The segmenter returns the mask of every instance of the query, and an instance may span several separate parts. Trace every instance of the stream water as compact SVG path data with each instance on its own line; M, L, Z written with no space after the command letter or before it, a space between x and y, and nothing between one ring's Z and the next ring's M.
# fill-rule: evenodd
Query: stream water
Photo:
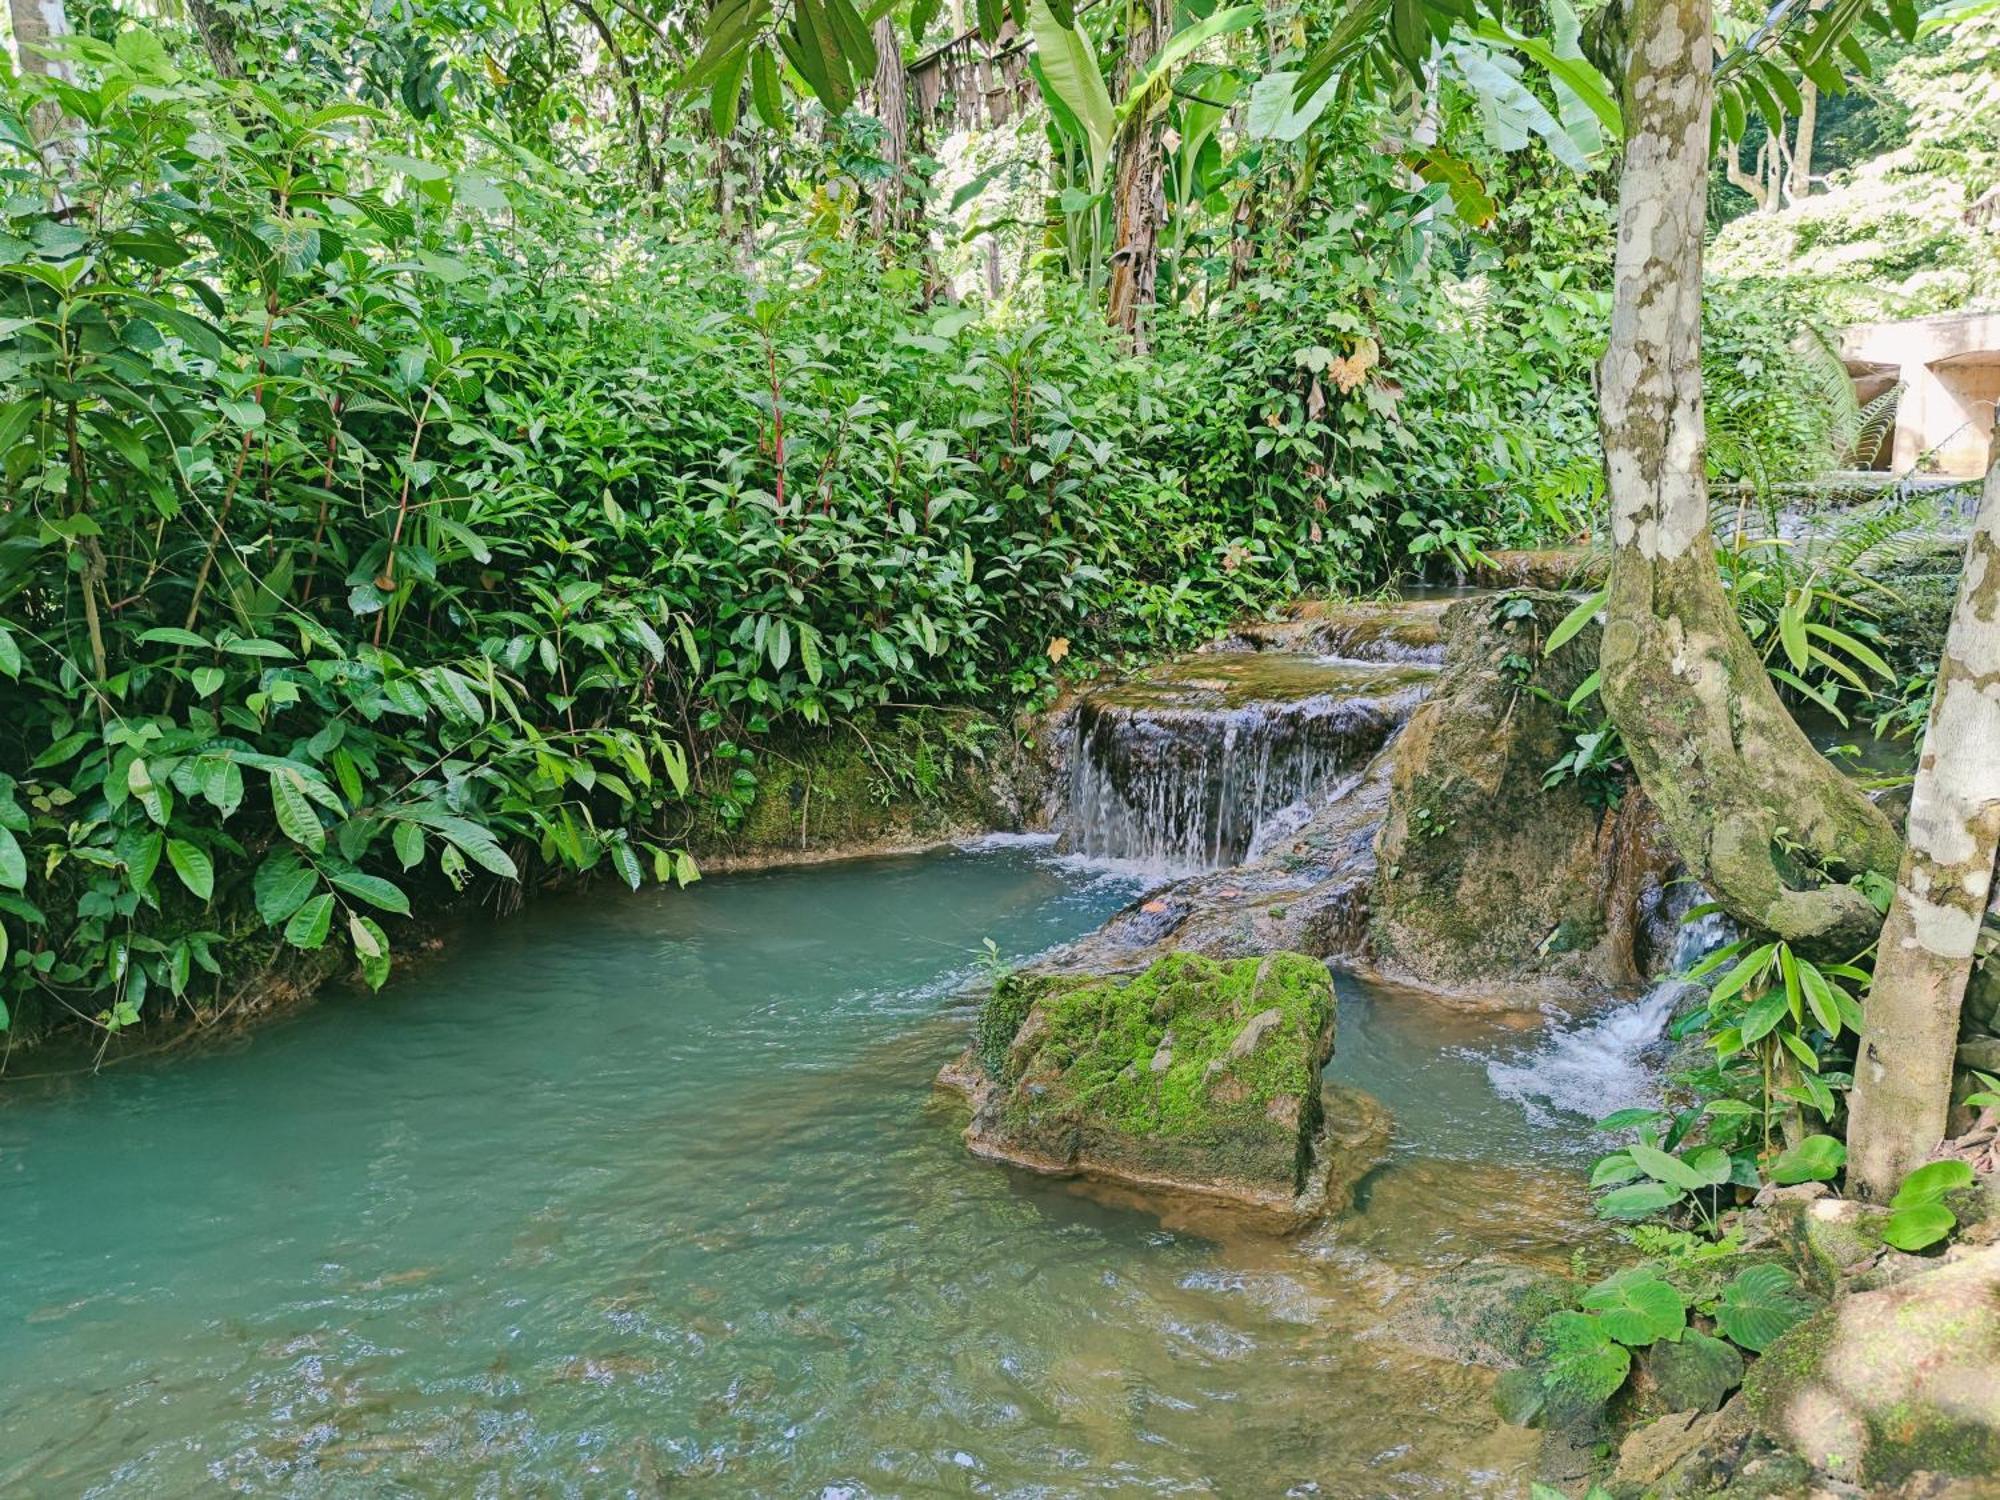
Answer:
M1487 1374L1416 1356L1379 1337L1384 1308L1422 1273L1497 1249L1559 1267L1587 1229L1576 1158L1586 1126L1561 1111L1534 1123L1488 1076L1493 1064L1534 1066L1545 1038L1342 978L1338 1077L1369 1089L1397 1115L1392 1159L1364 1182L1357 1210L1301 1239L1215 1242L969 1158L930 1077L968 1034L962 992L984 937L1018 958L1093 928L1134 889L1023 846L707 881L684 892L546 902L507 924L473 931L379 997L336 995L226 1047L63 1078L13 1078L0 1096L0 1495L593 1495L842 1496L1155 1494L1508 1495L1523 1493L1534 1440L1492 1417Z

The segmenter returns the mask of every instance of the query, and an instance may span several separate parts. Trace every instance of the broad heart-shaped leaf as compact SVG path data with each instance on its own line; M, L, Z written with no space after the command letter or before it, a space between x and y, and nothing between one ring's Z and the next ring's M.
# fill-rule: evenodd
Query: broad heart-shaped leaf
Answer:
M1807 1298L1790 1272L1776 1265L1759 1265L1745 1268L1724 1289L1715 1315L1722 1332L1741 1347L1759 1353L1813 1310L1813 1302Z
M1896 1248L1908 1252L1920 1251L1947 1237L1957 1222L1955 1213L1941 1201L1925 1201L1892 1210L1883 1226L1883 1241Z
M1682 1190L1660 1182L1643 1182L1616 1189L1597 1201L1596 1212L1601 1218L1642 1219L1680 1202L1684 1196Z
M1907 1176L1889 1205L1895 1209L1914 1207L1938 1201L1947 1193L1969 1185L1975 1177L1971 1168L1965 1161L1948 1160L1929 1163L1914 1170Z
M1582 1312L1556 1312L1539 1324L1538 1333L1545 1349L1544 1387L1565 1406L1600 1406L1620 1388L1629 1373L1631 1358L1628 1350L1611 1338L1602 1320Z
M258 913L267 926L275 926L291 917L313 893L319 882L319 875L290 847L282 846L272 851L253 876L253 893Z
M1644 1346L1679 1333L1686 1326L1686 1305L1679 1292L1646 1266L1624 1269L1589 1289L1580 1300L1584 1310L1596 1312L1608 1336L1627 1346Z
M1729 1181L1733 1171L1733 1162L1728 1153L1718 1146L1704 1145L1687 1150L1681 1158L1686 1166L1703 1180L1704 1185L1719 1186Z
M169 861L185 886L195 895L205 901L211 897L213 890L213 865L208 855L195 845L179 839L169 839L166 844L166 853Z
M1647 1351L1642 1364L1658 1389L1662 1403L1671 1411L1713 1411L1742 1380L1745 1367L1741 1356L1731 1344L1696 1330L1687 1330L1678 1341L1659 1341Z
M1807 1137L1781 1154L1771 1166L1770 1175L1773 1182L1782 1185L1792 1185L1810 1181L1827 1181L1832 1179L1845 1163L1846 1147L1833 1137L1821 1133Z

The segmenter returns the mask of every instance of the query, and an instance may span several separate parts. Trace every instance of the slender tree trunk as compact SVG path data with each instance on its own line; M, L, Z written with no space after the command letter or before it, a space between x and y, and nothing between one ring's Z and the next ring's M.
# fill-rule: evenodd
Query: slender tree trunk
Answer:
M188 15L209 56L216 75L223 80L237 80L244 76L236 50L236 32L233 18L211 0L187 0Z
M75 82L75 69L66 59L50 58L42 55L40 49L71 34L63 0L10 0L10 16L16 44L19 71L24 74L37 74Z
M1880 920L1861 890L1845 882L1860 871L1893 871L1901 850L1885 817L1817 753L1786 712L1721 587L1708 520L1701 372L1701 278L1713 67L1710 0L1626 0L1618 71L1625 124L1611 335L1599 372L1600 418L1611 507L1613 553L1602 654L1602 695L1642 782L1684 861L1733 917L1798 943L1865 941Z
M1763 178L1761 154L1756 173L1745 172L1740 163L1738 142L1729 142L1725 159L1727 180L1751 197L1754 211L1763 212L1768 206L1766 187Z
M1881 1202L1892 1196L1908 1171L1926 1161L1944 1136L1950 1103L1961 1006L1992 884L2000 830L2000 425L1995 424L1995 452L1970 540L1912 791L1907 840L1896 892L1881 935L1850 1107L1848 1182L1859 1195Z
M618 74L627 97L632 138L640 170L642 190L655 193L660 191L662 180L654 159L639 82L605 17L590 0L571 0L597 34Z
M908 80L897 27L892 16L887 13L875 22L873 37L878 56L874 85L876 110L884 129L882 155L891 170L891 179L876 192L870 206L871 229L878 242L902 228L909 140Z
M1801 84L1802 110L1794 132L1786 194L1787 202L1802 202L1809 196L1817 110L1817 87L1809 79Z
M35 74L75 83L75 67L66 59L43 56L41 49L70 35L64 0L10 0L10 17L15 38L19 73ZM52 102L37 105L30 122L36 142L43 143L53 160L55 174L66 192L80 153L75 135L64 123L62 113Z
M1114 190L1116 229L1107 315L1138 353L1148 346L1144 321L1155 301L1159 234L1164 211L1164 157L1161 138L1166 113L1141 109L1132 114L1119 141ZM1121 91L1125 95L1172 33L1171 0L1131 0Z

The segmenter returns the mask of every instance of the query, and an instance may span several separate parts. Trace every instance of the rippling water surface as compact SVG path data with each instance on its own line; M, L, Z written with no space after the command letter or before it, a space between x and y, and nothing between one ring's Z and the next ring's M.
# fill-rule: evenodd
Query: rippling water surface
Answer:
M1530 1441L1493 1420L1486 1375L1415 1357L1378 1337L1382 1308L1421 1271L1496 1247L1561 1263L1580 1209L1566 1139L1491 1092L1482 1056L1523 1054L1534 1041L1343 981L1340 1077L1378 1093L1398 1115L1396 1156L1364 1184L1361 1211L1300 1241L1209 1241L969 1159L928 1080L967 1034L961 990L985 936L1018 957L1089 930L1133 892L1025 847L708 881L687 891L545 903L516 921L460 934L449 956L373 997L338 995L226 1048L65 1079L12 1081L0 1095L0 1494L919 1496L1133 1494L1511 1495L1522 1492Z

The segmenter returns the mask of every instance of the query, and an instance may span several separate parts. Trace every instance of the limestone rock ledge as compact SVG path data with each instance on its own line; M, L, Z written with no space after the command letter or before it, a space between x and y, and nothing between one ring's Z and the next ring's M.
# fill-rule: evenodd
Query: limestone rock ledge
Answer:
M1326 1210L1340 1159L1369 1161L1364 1137L1387 1131L1347 1126L1328 1133L1320 1075L1335 1045L1335 1004L1329 973L1322 961L1294 952L1227 961L1174 952L1131 977L1033 973L1006 977L982 1006L975 1045L940 1074L939 1085L967 1096L974 1110L966 1142L980 1156L1045 1173L1079 1177L1174 1198L1200 1198L1241 1208L1272 1228L1298 1227Z

